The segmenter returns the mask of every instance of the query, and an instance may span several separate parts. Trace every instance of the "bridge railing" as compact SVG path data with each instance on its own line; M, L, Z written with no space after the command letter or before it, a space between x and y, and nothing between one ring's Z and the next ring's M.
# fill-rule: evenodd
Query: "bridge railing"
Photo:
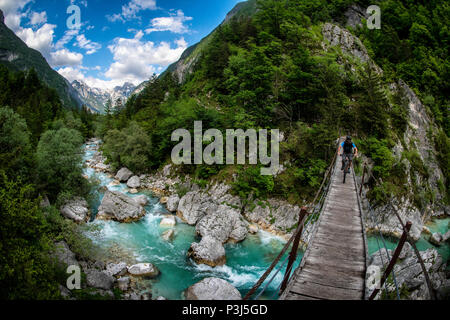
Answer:
M284 265L288 262L283 279L277 289L278 295L281 295L285 289L291 277L291 272L297 258L299 245L303 235L308 226L316 222L323 208L324 201L329 188L334 169L337 156L337 147L330 165L324 175L322 182L309 207L302 207L299 214L299 217L296 229L273 262L251 289L247 293L242 300L249 300L272 272L280 261L283 256L287 251L290 245L292 244L292 248L289 254L285 258L281 264L276 268L275 272L259 293L255 296L255 300L261 296L273 281L278 273L283 269ZM317 223L310 232L309 242L314 236L317 225ZM339 137L336 141L339 142Z
M402 228L402 235L398 244L391 258L385 240L381 231L380 224L374 212L375 207L368 203L368 214L378 233L388 260L387 266L379 282L379 286L374 289L368 297L369 300L374 300L383 285L387 293L386 281L391 274L395 286L397 299L401 299L399 290L394 270L394 267L397 261L405 243L408 242L411 246L421 266L429 293L431 299L435 300L435 295L429 276L422 258L414 242L409 233L412 223L408 220L405 224L399 215L397 208L395 208L392 202L392 198L387 195L385 191L381 188L384 195L388 199L388 204L393 210ZM359 187L353 169L353 175L357 188L359 188L358 197L358 202L363 195L363 192L366 176L369 178L366 180L372 179L381 185L381 181L375 177L367 169L366 165L364 165L361 181ZM382 250L379 239L376 237L379 255L383 266L386 265L382 254ZM365 226L363 224L363 230L365 230ZM363 210L362 205L360 210Z

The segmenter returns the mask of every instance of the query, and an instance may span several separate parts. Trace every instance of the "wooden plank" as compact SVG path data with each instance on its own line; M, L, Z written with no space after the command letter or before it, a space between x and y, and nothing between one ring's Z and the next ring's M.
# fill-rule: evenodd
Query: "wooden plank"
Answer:
M315 301L322 300L315 297L311 297L309 296L303 295L293 292L289 291L291 292L288 292L285 299L288 300L313 300Z
M332 223L325 220L326 221L321 221L320 227L325 228L325 227L331 229L329 230L335 233L338 232L351 232L358 233L362 234L362 227L361 225L357 226L352 226L346 225L342 223Z
M311 249L310 255L314 257L321 258L324 260L332 260L338 263L352 264L356 260L357 262L363 253L364 252L358 253L353 252L350 250L337 250L333 248L322 246L317 246L313 244L313 246Z
M333 277L328 274L326 276L314 274L315 273L310 273L305 269L301 274L296 281L305 281L318 284L336 287L337 288L356 290L362 291L364 287L364 282L362 279L353 277Z
M307 263L308 264L312 266L314 265L319 269L320 269L322 265L325 271L326 267L334 268L345 271L346 270L349 272L355 272L355 274L358 272L365 272L365 259L364 261L361 257L361 260L353 261L351 265L347 264L338 264L337 265L335 261L320 259L315 256L309 255L305 264L305 267Z
M323 220L321 221L325 221L334 223L338 223L346 225L357 226L361 227L361 218L352 216L340 215L324 214Z
M293 286L290 291L300 294L319 298L333 300L359 300L363 298L362 290L355 290L339 288L313 283L306 281L297 281Z
M361 240L360 241L361 236L350 235L334 234L323 234L317 233L314 240L310 245L316 244L324 245L328 244L333 247L338 249L341 247L352 247L359 248L361 247L365 249L363 244ZM333 243L333 245L330 244Z
M314 245L327 246L328 246L336 250L344 250L349 249L352 251L364 254L365 250L363 243L359 241L349 242L345 242L327 241L321 238L317 239L314 239Z
M338 207L343 209L354 210L355 206L357 203L352 201L351 203L347 203L338 198L330 198L327 203L327 207L330 208L336 208Z
M327 277L334 278L341 280L343 280L354 283L364 284L365 280L364 275L366 274L363 272L348 272L348 270L342 270L342 269L326 267L318 269L314 266L310 265L303 268L297 277L299 277L303 274L309 274L314 275L318 277L323 277L326 273Z

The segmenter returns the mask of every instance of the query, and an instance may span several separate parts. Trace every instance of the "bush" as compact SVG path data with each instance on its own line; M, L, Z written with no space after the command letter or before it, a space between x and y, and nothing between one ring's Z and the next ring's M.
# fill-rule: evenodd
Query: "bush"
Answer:
M273 176L269 175L264 176L260 174L260 166L251 166L245 169L241 168L238 171L238 176L236 181L232 183L232 191L235 195L239 195L242 199L247 199L249 195L253 194L253 198L266 198L269 193L273 191L274 183Z
M124 129L120 131L116 129L110 130L106 135L103 150L114 169L117 169L122 166L125 166L134 172L141 172L149 167L149 157L151 145L150 137L146 133L136 122L130 122L130 124Z

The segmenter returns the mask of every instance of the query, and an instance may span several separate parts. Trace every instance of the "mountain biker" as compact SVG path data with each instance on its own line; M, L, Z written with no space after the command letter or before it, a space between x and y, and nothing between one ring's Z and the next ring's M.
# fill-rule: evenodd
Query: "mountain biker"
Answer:
M340 154L341 149L343 149L343 153L341 154L342 158L342 165L341 170L344 170L345 163L345 159L348 159L349 161L348 169L347 173L349 173L349 170L351 166L354 155L356 158L358 154L358 150L355 145L352 141L352 138L349 136L347 136L345 141L341 143L339 147L338 154Z

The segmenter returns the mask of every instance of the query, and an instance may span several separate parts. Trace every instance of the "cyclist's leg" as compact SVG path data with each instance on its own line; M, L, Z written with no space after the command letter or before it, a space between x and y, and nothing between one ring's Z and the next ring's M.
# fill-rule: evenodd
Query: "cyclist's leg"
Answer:
M350 171L351 165L352 167L353 153L349 154L348 155L348 166L347 173L351 172Z

